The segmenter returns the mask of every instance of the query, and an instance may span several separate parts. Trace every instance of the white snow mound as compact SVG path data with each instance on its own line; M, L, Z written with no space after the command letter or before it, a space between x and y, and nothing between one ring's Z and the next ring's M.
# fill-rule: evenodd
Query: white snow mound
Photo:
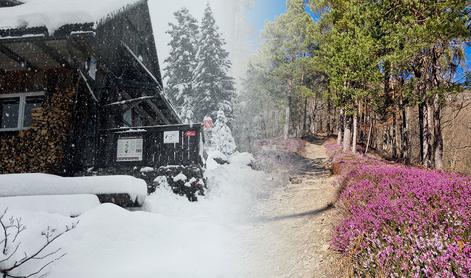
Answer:
M141 0L47 0L22 0L23 4L17 6L5 8L0 8L0 29L35 27L45 26L51 34L63 25L75 23L79 24L88 23L96 23L102 19L129 6L141 1Z
M79 215L100 205L99 199L96 195L86 194L80 194L76 195L56 195L34 196L1 197L0 198L0 211L5 211L5 209L12 210L23 210L39 212L45 212L53 214L60 214L64 216L69 216L74 217Z
M6 175L0 175L0 197L24 196L45 195L59 195L82 194L128 194L132 200L136 201L142 205L147 195L147 186L145 181L131 176L102 176L80 177L63 177L46 174L8 174Z

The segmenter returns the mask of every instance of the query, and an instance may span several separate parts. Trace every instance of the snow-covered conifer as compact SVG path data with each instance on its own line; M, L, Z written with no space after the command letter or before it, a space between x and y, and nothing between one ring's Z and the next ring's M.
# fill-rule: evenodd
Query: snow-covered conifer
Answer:
M171 49L169 57L165 61L166 66L164 70L165 71L164 78L166 78L167 84L166 94L169 98L180 114L185 112L190 108L189 106L193 101L193 75L196 65L196 60L198 36L198 22L189 12L188 8L180 8L174 15L177 23L169 23L170 29L166 32L172 37L169 45Z
M183 122L186 124L192 124L193 122L193 113L191 109L187 109L186 111L182 111L183 118Z
M217 114L217 119L213 128L212 132L212 136L213 142L216 148L216 150L227 156L232 155L236 150L236 146L235 141L232 135L231 129L227 125L227 119L223 111L219 110Z
M229 54L224 48L225 42L220 33L217 26L211 9L208 5L205 10L203 18L201 22L197 58L197 66L195 72L195 85L196 89L195 102L193 106L195 117L198 121L202 120L204 116L210 114L215 111L222 109L230 116L232 112L232 101L234 93L234 79L228 76L228 72L231 66L229 58Z

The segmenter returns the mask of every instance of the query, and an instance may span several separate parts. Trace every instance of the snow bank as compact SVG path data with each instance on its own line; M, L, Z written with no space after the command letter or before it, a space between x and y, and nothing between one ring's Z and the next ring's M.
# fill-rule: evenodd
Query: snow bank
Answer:
M172 193L168 186L160 186L155 193L147 197L142 209L146 211L157 213L163 213L174 216L188 215L193 217L210 218L218 221L231 223L235 221L242 221L251 216L250 210L256 201L257 193L261 191L270 190L273 186L272 181L272 177L263 172L253 170L248 164L252 161L253 157L250 153L236 153L231 158L231 164L220 165L215 162L205 173L207 180L208 190L206 196L194 204L187 202L185 197L181 197Z
M57 240L50 249L61 248L68 254L44 270L48 278L124 278L135 277L144 278L167 277L202 277L236 277L236 275L227 275L234 271L234 266L229 258L231 251L231 242L233 233L230 228L207 219L194 219L188 215L176 216L143 212L131 212L111 204L105 204L85 213L76 219L65 218L58 215L17 211L12 211L8 214L23 218L24 224L28 227L21 239L22 245L19 254L23 255L23 251L34 250L40 245L41 232L49 226L56 228L60 231L67 225L75 221L80 221L76 228ZM41 265L41 261L35 260L29 263L23 273L38 269Z
M232 158L232 163L219 166L206 172L208 180L209 191L207 195L195 203L188 202L187 198L175 195L168 186L163 185L152 195L147 198L141 212L131 212L110 204L105 204L86 212L75 219L66 218L61 215L19 211L11 211L12 215L22 217L24 224L28 226L27 232L21 240L25 243L19 253L32 249L40 243L41 231L50 226L59 230L74 221L80 221L76 229L68 233L54 243L53 248L61 247L68 255L44 270L49 273L48 278L121 278L136 277L143 278L166 277L178 278L195 277L251 277L244 274L245 263L244 258L248 256L245 239L247 233L246 220L252 217L257 194L273 187L270 176L262 172L252 170L246 163L252 158L250 154L235 154ZM36 270L42 264L38 261L32 261L26 270Z
M0 197L24 196L45 195L59 195L82 194L128 194L133 201L142 204L147 196L147 186L145 181L129 176L104 176L82 177L61 177L53 175L43 174L9 174L7 175L0 175Z
M12 210L23 210L52 213L57 213L66 216L77 216L100 205L98 198L94 195L85 194L83 195L57 195L35 196L0 197L0 211L4 211L5 209Z
M130 5L140 2L140 0L47 0L22 0L24 4L8 8L0 8L0 28L4 29L15 28L34 27L45 26L52 35L57 29L66 24L77 23L96 23L102 19L106 18L110 14L117 12Z
M241 166L249 166L249 164L253 163L255 159L254 158L252 154L248 153L237 153L237 154L232 156L228 159L231 164L235 164Z

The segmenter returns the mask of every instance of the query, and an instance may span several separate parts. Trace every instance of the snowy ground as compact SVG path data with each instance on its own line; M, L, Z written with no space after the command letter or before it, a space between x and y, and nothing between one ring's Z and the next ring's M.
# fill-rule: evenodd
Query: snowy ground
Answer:
M21 218L27 228L19 239L22 243L18 257L22 257L23 251L29 253L41 246L41 233L49 226L57 228L58 232L78 220L78 226L57 240L50 250L60 247L67 253L63 258L45 269L51 278L67 278L170 277L244 277L245 237L241 232L245 231L243 223L252 216L252 210L257 192L273 187L275 182L270 175L252 170L248 165L252 157L248 154L239 154L231 159L231 164L218 166L213 163L207 173L209 180L209 189L207 197L196 203L190 203L184 198L177 196L163 188L147 198L142 211L131 212L113 205L102 205L86 212L79 217L74 219L57 214L16 210L9 210L9 214ZM21 272L14 274L23 275L31 273L40 268L44 261L33 260L25 264Z
M337 187L332 185L334 180L321 165L326 157L324 148L318 144L308 144L300 151L266 151L268 157L259 156L260 168L271 170L271 174L254 170L248 166L252 159L250 154L238 154L230 159L231 164L219 165L212 160L208 165L207 175L209 180L207 196L196 203L189 203L185 197L177 196L165 188L158 189L156 193L147 197L143 208L139 211L129 211L110 204L94 206L77 218L66 217L61 214L21 210L17 207L7 213L21 218L27 228L16 241L21 242L16 259L21 259L24 253L30 254L44 243L44 237L40 234L49 227L57 228L56 234L78 221L77 227L59 238L45 253L62 248L58 254L67 253L64 257L45 269L51 278L66 278L191 277L268 277L339 277L338 257L328 249L332 229L339 218L339 213L331 203L335 201ZM25 264L23 270L15 275L27 275L37 270L47 261L32 260ZM0 270L5 266L4 257L0 251Z

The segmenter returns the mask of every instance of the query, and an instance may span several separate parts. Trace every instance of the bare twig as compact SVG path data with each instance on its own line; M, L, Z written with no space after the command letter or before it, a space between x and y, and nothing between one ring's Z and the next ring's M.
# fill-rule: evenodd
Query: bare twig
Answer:
M4 238L3 243L4 243L2 252L5 256L7 252L7 248L8 238L7 229L4 223L3 224L3 219L7 212L8 208L6 208L2 215L0 217L0 225L1 225L4 232Z
M45 237L45 243L36 251L30 255L25 251L22 258L13 262L13 265L0 267L0 277L5 278L7 277L12 278L25 278L36 277L48 266L64 257L66 254L62 248L58 248L48 253L43 254L46 249L54 243L57 239L75 228L79 222L77 222L65 226L65 230L57 234L56 235L57 230L53 228L49 227L40 234ZM3 230L4 239L0 241L3 246L3 253L6 257L0 261L3 264L8 263L14 256L18 252L21 242L16 244L13 251L9 253L9 249L12 249L15 242L19 237L19 236L26 228L22 223L21 218L15 218L11 217L9 220L9 224L6 224L4 219L7 213L7 208L0 216L0 225ZM27 263L33 260L40 260L50 259L37 270L29 274L21 275L23 276L14 275L12 272L19 269ZM39 276L40 278L45 276L45 274ZM9 230L13 230L10 234Z

